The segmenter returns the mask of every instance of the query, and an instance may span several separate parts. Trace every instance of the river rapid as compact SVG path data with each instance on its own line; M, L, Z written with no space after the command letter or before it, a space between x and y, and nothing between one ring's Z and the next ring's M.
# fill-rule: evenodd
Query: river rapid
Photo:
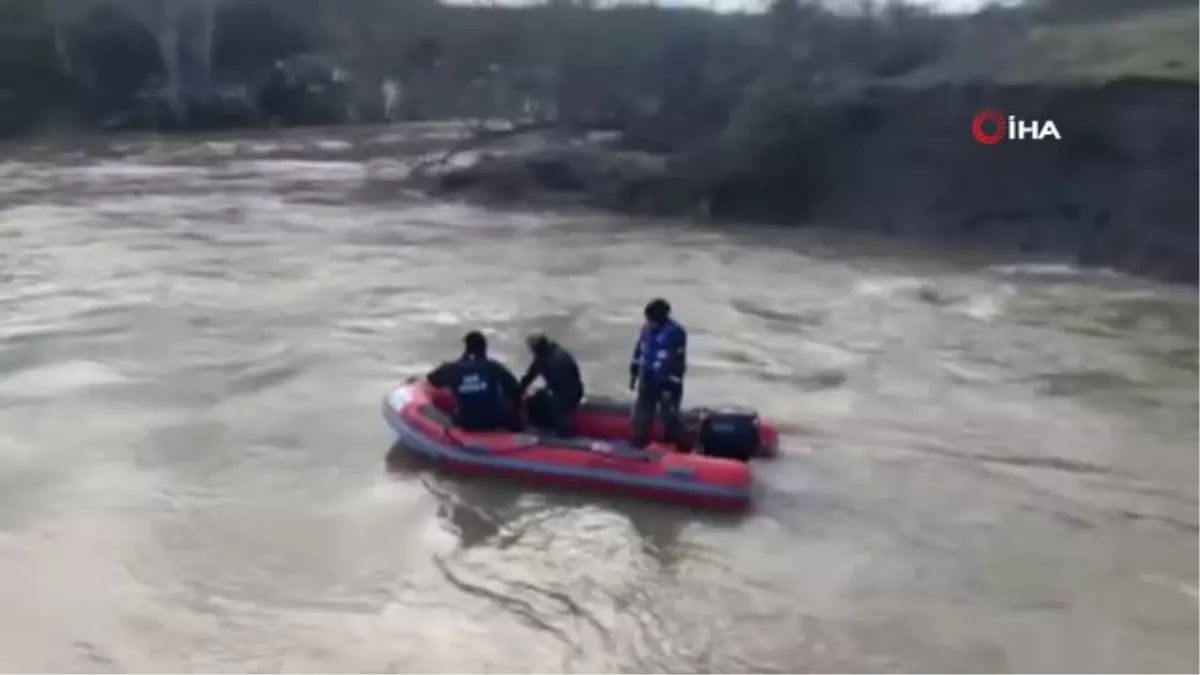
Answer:
M314 131L158 140L141 136L3 146L0 166L0 670L77 672L814 671L1197 671L1197 291L1052 264L1023 264L808 231L631 220L579 212L500 210L435 201L399 187L400 158L443 140L447 130L435 125L400 130ZM735 401L753 405L785 430L782 457L756 466L761 495L754 513L736 520L591 495L574 495L384 466L391 437L377 410L388 387L457 353L462 332L481 327L513 368L524 368L523 333L544 329L577 352L594 392L620 393L642 305L655 294L669 298L691 333L689 403Z

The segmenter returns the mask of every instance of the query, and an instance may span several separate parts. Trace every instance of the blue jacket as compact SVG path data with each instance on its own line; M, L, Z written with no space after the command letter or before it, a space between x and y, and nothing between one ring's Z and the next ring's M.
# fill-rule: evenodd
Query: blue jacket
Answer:
M644 325L641 331L633 353L630 372L632 377L636 378L640 377L644 383L658 387L681 387L686 369L687 334L685 329L673 320L669 320L656 330Z
M450 388L456 403L455 422L467 430L490 430L507 426L512 417L515 405L519 399L518 382L514 376L502 363L486 358L476 359L465 356L458 360L443 363L427 375L427 381L435 387Z

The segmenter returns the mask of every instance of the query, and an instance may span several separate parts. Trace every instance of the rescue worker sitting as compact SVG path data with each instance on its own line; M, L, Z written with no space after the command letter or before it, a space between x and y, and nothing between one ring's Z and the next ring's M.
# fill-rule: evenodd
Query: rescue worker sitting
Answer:
M539 376L543 379L544 387L532 395L527 402L528 419L532 425L549 429L559 436L566 437L572 434L572 421L573 415L584 395L584 388L578 363L570 352L540 332L527 336L526 344L532 354L532 361L518 384L518 390L522 395Z
M426 379L433 386L450 390L456 402L455 425L469 431L519 430L518 406L519 398L518 383L511 371L499 362L488 358L486 337L478 331L470 331L463 337L464 352L458 360L444 362L428 374Z
M671 308L667 301L657 298L648 303L644 310L645 324L641 330L634 350L630 371L630 390L637 390L632 423L631 444L643 449L649 442L655 418L662 423L666 440L685 451L689 445L680 412L683 390L683 380L686 369L687 334L684 328L670 318Z

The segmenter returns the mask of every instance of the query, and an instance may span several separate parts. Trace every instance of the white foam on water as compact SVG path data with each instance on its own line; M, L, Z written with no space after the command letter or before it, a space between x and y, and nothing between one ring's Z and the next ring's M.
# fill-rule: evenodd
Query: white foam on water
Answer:
M115 178L141 178L160 179L166 176L190 176L202 174L202 170L196 167L176 166L166 166L155 164L140 164L109 162L105 162L96 165L76 167L69 169L63 169L63 173L70 173L88 179L108 180Z
M437 325L451 326L464 324L464 320L460 317L450 312L443 311L429 315L426 320L430 323Z
M215 154L222 156L231 156L237 153L240 148L239 143L232 141L210 141L203 144L206 149Z
M345 141L329 139L323 139L312 143L312 146L321 150L334 151L347 150L353 147L351 143Z
M40 366L17 372L0 380L0 397L24 399L39 399L55 397L96 387L122 383L129 380L115 369L102 363L83 360L73 360L55 364Z
M302 178L314 180L325 179L340 179L361 177L363 170L362 164L355 162L319 161L292 159L257 159L231 162L225 168L250 171L260 174L280 175L286 178Z
M981 320L988 320L994 318L1002 313L1005 308L1005 298L998 295L981 295L969 299L960 311L964 314L973 318Z
M918 290L929 285L929 280L913 277L875 277L861 280L855 284L853 292L856 295L871 297L886 297L909 291Z
M994 265L987 268L991 272L1015 276L1019 275L1053 277L1074 277L1087 275L1120 276L1115 270L1104 268L1082 268L1064 263L1017 263L1019 264Z

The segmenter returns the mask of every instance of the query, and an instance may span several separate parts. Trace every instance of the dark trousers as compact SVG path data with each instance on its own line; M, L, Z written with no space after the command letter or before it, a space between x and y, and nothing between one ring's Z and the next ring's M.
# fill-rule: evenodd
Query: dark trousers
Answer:
M485 432L498 431L509 431L518 432L522 430L521 422L518 416L505 411L501 411L494 414L480 417L456 415L455 426L467 431Z
M566 394L551 389L543 388L534 393L527 402L527 414L530 424L536 426L553 430L557 435L564 437L572 436L573 430L573 414L581 399L581 396Z
M645 447L649 442L655 420L662 424L666 441L683 448L687 445L686 432L679 408L682 395L682 386L659 387L643 381L639 385L633 411L631 443L638 447Z
M480 404L470 405L464 405L462 401L456 401L455 425L465 430L483 432L507 430L517 432L521 431L522 427L517 407L515 402L506 400L481 407L475 407Z

